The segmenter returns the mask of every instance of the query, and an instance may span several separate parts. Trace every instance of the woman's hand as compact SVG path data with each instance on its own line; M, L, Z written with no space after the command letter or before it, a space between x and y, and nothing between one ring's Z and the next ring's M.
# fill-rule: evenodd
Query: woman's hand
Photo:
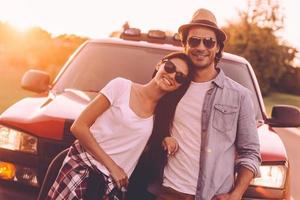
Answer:
M168 155L168 156L172 156L173 155L178 151L179 147L179 146L175 138L170 136L171 137L165 137L163 141L163 144L162 144L165 151L167 151Z
M126 189L128 185L128 177L126 173L125 173L123 169L116 164L115 163L113 167L111 167L110 171L110 175L113 179L119 189L123 188L124 187Z

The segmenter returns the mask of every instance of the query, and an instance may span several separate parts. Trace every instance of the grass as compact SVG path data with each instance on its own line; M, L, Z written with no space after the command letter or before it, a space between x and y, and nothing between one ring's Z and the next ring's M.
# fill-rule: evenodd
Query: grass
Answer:
M24 97L34 95L34 93L27 91L23 90L21 87L21 80L23 73L24 75L25 70L16 69L11 67L8 67L0 66L0 113L1 113L7 108L11 105L19 100Z
M269 95L263 98L264 99L265 107L266 105L266 110L268 114L268 116L271 116L271 112L272 108L274 105L283 104L297 106L300 110L300 95L293 95L284 93L274 92Z

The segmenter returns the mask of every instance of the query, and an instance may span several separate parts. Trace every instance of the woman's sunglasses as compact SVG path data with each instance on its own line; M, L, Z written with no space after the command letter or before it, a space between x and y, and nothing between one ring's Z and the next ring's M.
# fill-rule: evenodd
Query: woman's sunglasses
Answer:
M162 61L162 64L164 64L164 70L168 73L175 73L175 79L177 83L182 84L187 82L188 81L188 77L181 72L176 71L176 65L169 60L166 59Z
M188 45L192 48L194 48L198 46L199 44L200 46L201 41L203 42L204 46L208 49L210 49L214 47L216 43L216 40L212 38L208 37L209 38L202 38L193 36L193 37L188 38Z

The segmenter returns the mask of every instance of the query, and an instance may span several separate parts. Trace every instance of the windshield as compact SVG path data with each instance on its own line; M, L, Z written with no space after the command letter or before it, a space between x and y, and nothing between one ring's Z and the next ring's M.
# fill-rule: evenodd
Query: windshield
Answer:
M146 47L132 46L116 44L94 43L87 43L79 52L70 63L58 79L53 88L57 94L67 89L72 89L91 92L97 92L101 90L107 82L116 77L123 77L139 83L145 83L151 79L155 66L163 56L170 52L167 50L157 49ZM223 69L226 75L237 82L251 90L253 95L253 100L256 111L256 119L261 120L262 116L252 79L246 64L227 60L223 60L217 65Z
M83 91L99 91L107 82L116 77L123 77L131 80L135 82L144 83L151 79L154 70L156 65L161 58L169 52L168 50L155 49L132 46L97 43L88 43L74 58L66 69L66 70L58 80L53 89L58 93L67 88L75 89Z

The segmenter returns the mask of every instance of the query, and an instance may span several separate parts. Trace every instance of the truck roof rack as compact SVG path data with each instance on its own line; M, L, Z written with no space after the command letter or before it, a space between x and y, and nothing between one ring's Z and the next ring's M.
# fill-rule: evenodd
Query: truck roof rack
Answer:
M172 35L168 34L165 32L161 30L150 30L146 33L142 33L140 29L136 28L126 28L128 29L124 29L121 33L120 31L114 32L111 35L111 37L115 37L120 38L125 40L140 41L145 41L150 43L165 44L170 44L176 46L182 46L178 33L176 33Z

